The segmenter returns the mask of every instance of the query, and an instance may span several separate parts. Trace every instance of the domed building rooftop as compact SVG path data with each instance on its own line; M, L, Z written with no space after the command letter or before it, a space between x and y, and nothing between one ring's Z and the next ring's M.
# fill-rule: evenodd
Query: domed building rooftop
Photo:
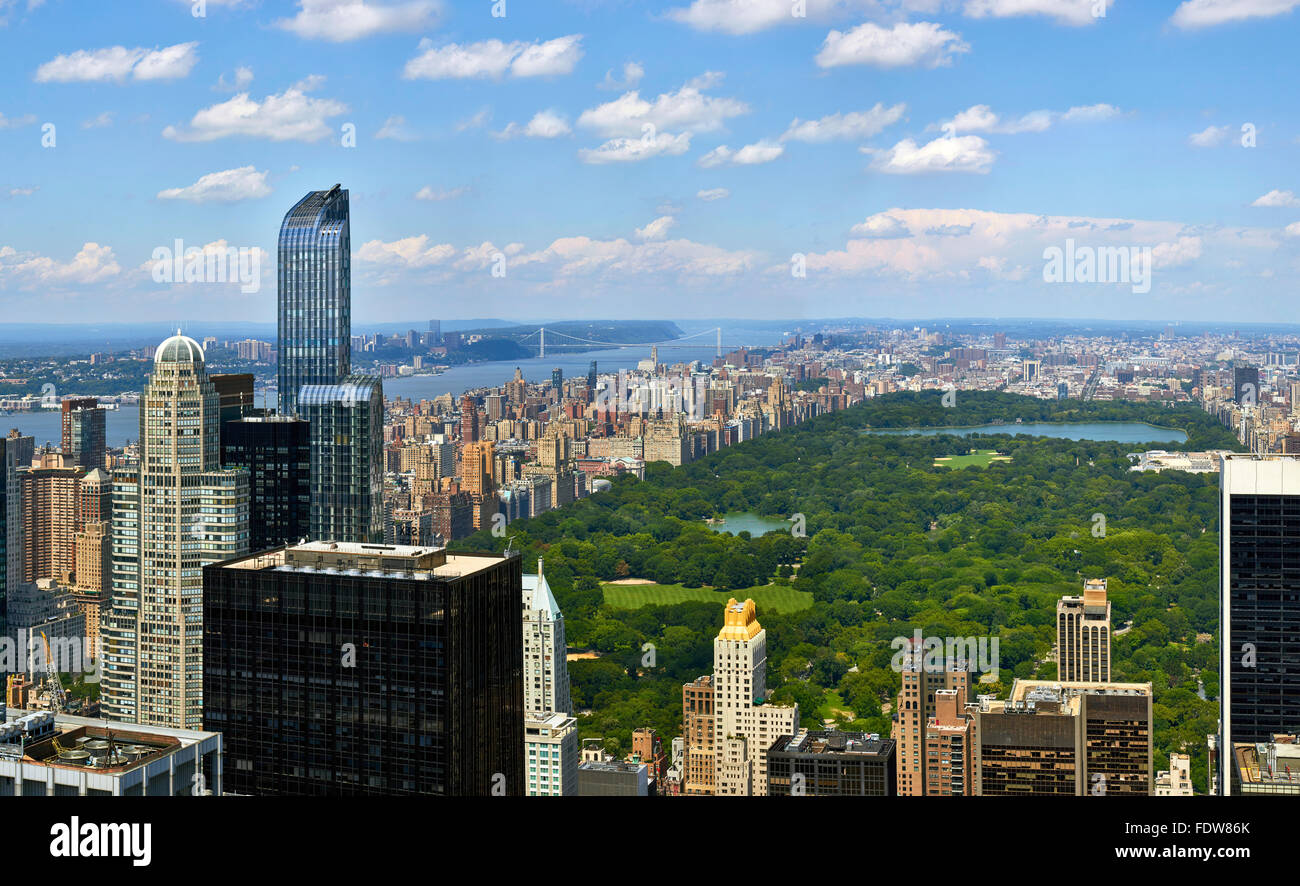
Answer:
M177 334L167 339L158 346L155 355L155 364L166 362L170 363L191 364L197 367L204 366L204 353L202 347L195 340L184 335L178 330Z

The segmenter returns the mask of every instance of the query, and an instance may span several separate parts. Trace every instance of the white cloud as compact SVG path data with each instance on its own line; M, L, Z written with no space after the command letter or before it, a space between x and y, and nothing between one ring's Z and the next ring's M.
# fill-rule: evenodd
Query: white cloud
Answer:
M668 231L677 223L672 215L665 215L655 219L642 228L636 229L635 234L637 238L643 241L660 241L666 239Z
M194 184L180 188L165 189L157 194L157 198L163 200L183 200L196 203L221 202L235 202L250 199L256 199L268 196L272 190L266 180L269 172L260 172L252 165L202 175Z
M82 122L81 126L83 129L104 128L112 125L114 116L113 112L106 111L99 114Z
M460 187L452 189L439 190L428 186L424 186L414 195L416 200L435 202L445 201L455 199L469 192L469 187Z
M781 141L825 142L837 139L863 139L873 137L903 117L907 104L899 103L887 108L879 102L869 110L828 115L816 120L803 121L796 117L781 137Z
M1254 200L1250 206L1266 208L1285 208L1300 207L1300 201L1292 191L1275 189Z
M867 22L847 32L830 31L816 57L816 63L823 68L851 65L870 65L882 68L921 66L932 68L950 65L954 55L969 51L969 47L957 34L931 22L897 23L890 28Z
M666 17L697 30L742 35L784 25L798 25L844 15L885 14L897 11L904 14L910 11L936 12L940 4L937 0L804 0L800 4L790 0L692 0L691 5L670 9Z
M141 81L185 78L198 61L197 42L189 42L153 50L117 46L95 50L78 50L69 54L61 54L37 68L35 76L36 82L123 82L129 77Z
M432 26L440 5L432 0L407 0L403 2L377 2L373 0L299 0L299 11L292 19L280 19L275 25L304 38L343 42L359 39L382 33L419 31Z
M645 74L644 68L639 62L626 62L623 67L621 79L615 79L612 69L606 72L604 80L597 87L608 90L626 90L635 89Z
M1186 0L1175 9L1170 21L1180 28L1191 29L1212 26L1255 18L1266 18L1286 14L1300 6L1300 0Z
M381 128L375 134L374 138L380 140L392 140L402 142L408 142L418 140L418 136L408 128L406 118L398 114L387 118Z
M730 197L730 191L725 188L714 188L712 189L706 189L698 191L696 195L698 199L708 202L712 202Z
M965 14L972 18L993 17L999 18L1037 15L1055 19L1058 23L1076 26L1090 25L1104 18L1105 8L1100 9L1104 15L1097 15L1094 10L1098 10L1098 0L966 0ZM1105 7L1113 6L1115 0L1105 0Z
M399 266L405 268L423 268L442 264L448 261L458 253L457 249L449 244L431 244L428 235L420 235L386 243L380 240L372 240L367 242L357 251L356 256L359 261L376 264Z
M70 262L62 262L37 254L20 252L10 247L0 247L0 281L14 280L18 285L27 288L43 285L78 284L93 284L118 275L121 270L110 247L87 241Z
M484 107L468 118L462 119L456 123L455 128L456 132L462 132L482 128L486 126L492 120L492 112L490 108Z
M873 155L872 168L878 171L891 174L920 174L936 172L988 173L996 156L982 137L972 135L949 137L940 137L924 145L919 145L911 139L904 139L890 149L881 151L870 151Z
M1188 264L1201 257L1203 241L1201 237L1185 236L1170 242L1157 243L1152 249L1152 264L1155 269L1177 267Z
M969 209L891 209L873 215L852 228L852 237L842 249L807 256L808 271L844 276L877 275L923 280L965 280L975 271L988 272L1001 281L1036 277L1044 265L1043 252L1046 247L1064 248L1068 239L1082 246L1151 247L1153 265L1158 269L1170 269L1203 260L1209 241L1270 251L1275 246L1264 231L1225 230L1193 234L1177 222L993 212ZM771 269L788 274L788 266Z
M1295 222L1286 226L1283 231L1284 236L1291 238L1300 238L1300 222Z
M224 73L220 75L217 84L212 88L219 92L232 92L245 90L254 79L254 75L252 69L246 66L240 66L235 71L232 82L228 84L225 79Z
M987 105L975 105L959 113L953 118L934 127L956 134L973 133L1017 134L1043 132L1059 121L1080 123L1103 122L1112 119L1121 113L1118 108L1108 104L1101 103L1088 106L1073 107L1064 112L1048 110L1036 110L1013 119L1004 119Z
M1191 145L1198 147L1213 147L1223 143L1227 139L1230 128L1226 126L1215 126L1211 125L1204 130L1190 135L1188 140Z
M1104 103L1099 103L1093 105L1072 107L1061 116L1062 120L1069 122L1092 122L1108 120L1120 115L1120 109L1112 105Z
M35 115L29 114L14 118L9 118L0 112L0 130L13 128L17 128L34 124L37 121Z
M571 73L583 54L581 46L582 35L569 35L541 43L505 42L495 39L462 45L453 43L437 47L427 38L420 42L421 54L407 62L403 74L404 79L435 79L502 78L507 72L516 77L550 76Z
M29 196L40 190L39 186L33 186L29 187L17 187L9 189L7 193L9 197Z
M585 163L596 165L615 163L635 162L659 156L675 156L683 154L690 148L691 133L670 134L665 132L659 132L652 137L626 137L610 139L595 149L581 149L578 153L579 158Z
M163 130L164 137L182 142L203 142L237 136L267 139L273 141L296 141L315 142L331 135L334 131L327 120L348 110L348 106L335 100L314 98L306 94L320 84L320 78L311 77L288 88L282 93L269 95L261 102L250 98L247 93L241 93L224 102L200 110L193 117L187 131L169 125Z
M509 123L501 132L493 134L499 139L509 139L519 136L535 138L550 139L561 137L570 134L572 130L564 116L553 110L543 110L534 115L527 125L521 126L514 122Z
M698 162L702 168L712 168L724 165L757 165L774 161L784 153L784 145L768 140L762 140L733 151L725 145L721 145L702 156Z
M893 239L910 236L910 231L906 223L894 216L884 213L880 213L870 217L863 222L855 225L851 229L852 234L869 239Z
M605 137L641 135L661 130L697 133L720 130L727 119L747 113L750 106L736 99L706 95L702 90L715 81L710 79L703 83L688 83L677 91L660 94L653 102L645 100L635 91L628 92L616 99L583 112L577 122L578 126L593 130Z

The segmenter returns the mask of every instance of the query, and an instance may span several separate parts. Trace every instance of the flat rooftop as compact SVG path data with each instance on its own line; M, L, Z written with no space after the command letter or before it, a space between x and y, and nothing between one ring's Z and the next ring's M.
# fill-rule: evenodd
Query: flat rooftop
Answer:
M204 741L218 737L218 733L213 732L123 723L64 715L55 715L55 728L53 733L28 742L23 750L22 763L71 769L82 769L109 774L124 773ZM6 713L6 722L12 722L33 711L10 709ZM16 751L17 745L7 745L6 751Z
M895 743L892 739L884 739L875 734L832 731L807 732L801 731L797 736L783 736L771 750L780 752L806 754L858 755L876 757L887 757L893 750Z
M304 573L309 574L364 576L374 578L399 578L421 580L458 578L484 571L504 559L501 555L486 553L450 553L443 547L427 546L391 545L316 541L269 550L220 564L220 568Z

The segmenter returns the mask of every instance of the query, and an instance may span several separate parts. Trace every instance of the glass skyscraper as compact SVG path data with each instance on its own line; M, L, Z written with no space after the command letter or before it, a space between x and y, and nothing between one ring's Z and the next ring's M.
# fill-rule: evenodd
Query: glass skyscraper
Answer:
M381 382L376 376L352 375L333 385L306 385L300 391L299 414L309 422L311 499L309 524L312 538L320 541L382 543L384 536L383 479L383 398Z
M309 421L311 507L310 526L313 539L343 542L376 543L383 540L384 520L382 497L383 394L380 378L350 374L350 237L348 192L336 184L332 189L309 193L285 215L280 232L278 279L279 352L278 357L279 414L304 418Z
M1243 790L1235 751L1238 746L1268 743L1276 733L1294 734L1300 727L1300 458L1280 455L1225 454L1221 461L1220 552L1220 728L1217 742L1218 794L1238 794Z
M350 373L350 243L348 191L337 184L330 189L310 192L291 208L283 220L278 243L278 411L284 415L296 414L300 388L304 385L334 385Z

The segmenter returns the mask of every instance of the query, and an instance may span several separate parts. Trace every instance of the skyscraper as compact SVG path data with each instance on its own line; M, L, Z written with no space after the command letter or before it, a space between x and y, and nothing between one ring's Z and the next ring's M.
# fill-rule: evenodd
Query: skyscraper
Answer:
M897 742L897 794L901 796L924 796L942 791L944 773L937 758L931 762L927 752L930 724L934 722L936 738L942 737L939 730L941 693L954 693L951 711L963 711L968 698L971 675L969 663L945 662L937 668L927 663L923 648L912 648L904 654L901 662L900 687L891 737ZM951 771L945 775L951 783Z
M205 669L204 722L224 736L226 788L241 794L270 795L525 795L520 560L492 554L449 553L440 548L310 542L209 566L204 571Z
M304 385L334 385L350 374L350 240L348 191L337 184L332 189L310 192L291 208L282 221L278 245L278 412L288 415L296 414L300 388Z
M222 424L222 464L226 467L242 467L250 474L250 533L249 550L254 552L302 540L310 535L311 471L308 422L299 417L282 415L262 415L242 418Z
M1221 574L1220 583L1220 730L1216 745L1219 794L1239 793L1239 776L1232 757L1235 743L1268 743L1274 734L1295 733L1300 725L1300 597L1300 458L1228 453L1221 462L1220 531Z
M58 466L62 460L56 454L42 458L43 466L25 471L22 478L23 543L23 579L30 582L51 577L65 583L76 569L75 536L82 528L78 520L78 502L81 482L86 472L79 468Z
M178 334L165 341L156 349L154 371L141 395L141 426L139 595L136 628L136 710L139 723L197 730L201 726L203 681L202 566L246 553L248 542L248 473L242 469L220 469L218 395L206 373L203 350L195 340Z
M102 646L101 712L105 719L131 723L136 722L136 627L139 619L140 585L140 476L138 464L113 470L111 491L111 541L109 599L100 614L100 631Z
M62 452L65 457L65 465L71 467L80 467L90 470L104 467L105 461L106 436L105 411L95 398L75 398L62 401L61 408Z
M563 616L544 576L543 563L539 558L537 575L523 575L523 627L524 705L526 715L537 720L545 719L551 713L571 714L572 710L567 664L567 651Z
M1234 366L1233 372L1234 392L1234 402L1240 405L1255 406L1260 405L1261 401L1260 392L1259 371L1258 367L1250 366Z
M755 603L749 599L741 604L732 597L724 609L724 624L714 642L714 662L715 794L722 796L765 796L767 792L767 751L781 735L794 735L799 721L798 705L787 707L766 704L766 633L757 620Z
M0 569L0 636L5 636L7 629L7 600L10 593L14 592L22 578L22 567L21 484L16 465L16 449L8 438L0 438L0 558L4 565Z
M1105 682L1111 679L1111 607L1107 597L1107 581L1103 579L1087 579L1083 596L1063 597L1057 604L1058 677L1063 681Z
M1006 702L983 696L975 713L973 770L976 796L1150 796L1153 784L1152 752L1153 724L1151 683L1051 682L1017 679Z
M384 534L383 485L383 395L380 380L375 377L352 374L336 384L302 386L297 413L309 422L311 497L309 524L311 537L317 540L364 543L382 543Z
M311 476L311 533L316 539L374 544L383 541L384 521L382 500L383 448L383 396L380 378L351 373L350 230L348 192L337 184L327 191L312 191L291 208L283 220L279 242L278 293L278 412L282 415L299 415L310 422Z

